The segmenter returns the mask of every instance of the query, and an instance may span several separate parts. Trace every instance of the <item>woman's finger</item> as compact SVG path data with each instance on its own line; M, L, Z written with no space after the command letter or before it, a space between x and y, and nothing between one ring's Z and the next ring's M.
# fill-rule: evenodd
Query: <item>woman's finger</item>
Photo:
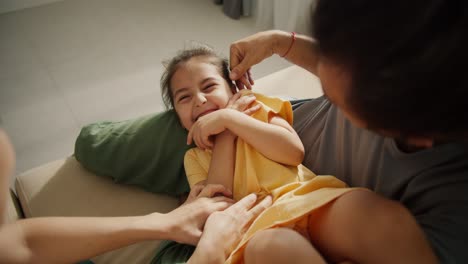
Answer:
M224 211L228 213L233 213L234 215L238 215L243 212L250 210L255 203L257 199L257 198L256 194L253 193L246 196L233 205Z
M246 87L246 88L250 90L252 89L248 76L247 71L241 78L241 80Z
M271 206L272 202L272 198L271 196L267 196L260 202L249 211L250 215L249 216L251 220L255 219L266 209Z
M243 57L240 53L239 49L237 48L237 44L233 43L230 47L230 55L229 59L230 65L230 71L231 69L230 78L233 80L237 80L237 72L233 72L233 69L237 67L240 63L243 58ZM240 71L242 74L242 68L239 68L238 71Z
M242 81L240 80L236 80L235 82L237 87L239 91L245 89L245 87Z
M249 68L247 72L248 76L248 79L251 85L254 85L254 80L252 76L250 68Z

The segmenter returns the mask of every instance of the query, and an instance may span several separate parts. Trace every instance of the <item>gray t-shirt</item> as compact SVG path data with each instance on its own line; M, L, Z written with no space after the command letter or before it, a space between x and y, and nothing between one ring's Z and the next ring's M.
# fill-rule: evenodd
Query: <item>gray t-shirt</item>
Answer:
M442 263L468 263L468 142L449 143L412 153L401 152L393 139L383 137L364 129L357 128L348 121L340 110L322 96L304 104L294 110L294 127L306 148L304 164L316 174L327 174L334 175L352 187L366 187L383 196L400 202L411 211L422 228Z

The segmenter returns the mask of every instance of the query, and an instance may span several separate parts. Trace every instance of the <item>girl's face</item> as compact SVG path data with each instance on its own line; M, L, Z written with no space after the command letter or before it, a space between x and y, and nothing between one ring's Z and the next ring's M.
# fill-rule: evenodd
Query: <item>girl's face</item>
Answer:
M196 120L200 117L209 113L226 107L229 100L233 96L230 86L222 76L215 65L209 63L207 58L203 57L195 57L186 62L176 70L171 80L171 91L175 109L183 126L189 130Z

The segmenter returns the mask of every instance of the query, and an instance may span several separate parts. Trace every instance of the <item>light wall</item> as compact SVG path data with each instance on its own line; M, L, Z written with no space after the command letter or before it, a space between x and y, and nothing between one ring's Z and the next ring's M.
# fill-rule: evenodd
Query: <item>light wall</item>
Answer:
M54 2L62 1L64 0L0 0L0 14L13 11L32 7L46 4Z

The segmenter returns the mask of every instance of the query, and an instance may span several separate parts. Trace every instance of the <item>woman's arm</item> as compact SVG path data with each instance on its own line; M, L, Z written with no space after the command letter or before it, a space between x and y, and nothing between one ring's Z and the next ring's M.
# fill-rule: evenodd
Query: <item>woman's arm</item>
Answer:
M305 69L314 74L317 74L317 67L319 60L319 55L317 42L313 38L303 35L296 35L294 43L292 43L292 33L276 30L270 30L268 31L260 32L232 43L230 47L230 57L231 79L235 80L237 85L241 89L245 86L250 87L251 82L246 76L247 71L253 66L259 63L265 59L275 54L283 56L287 51L285 58L289 61ZM291 45L291 49L287 52L288 50Z
M212 212L225 209L232 204L232 200L222 196L211 198L199 198L192 202L190 201L171 212L166 214L155 213L143 216L125 217L49 217L21 220L11 224L6 224L0 228L0 263L72 263L121 247L142 241L151 240L169 239L183 243L196 244L201 236L205 221ZM219 193L223 191L218 188Z
M89 258L95 255L127 245L150 239L163 238L168 238L169 224L163 215L155 214L150 216L140 217L90 218L45 217L22 220L3 226L0 232L0 263L70 263Z
M284 58L292 63L297 65L305 69L315 75L317 75L317 68L319 61L319 57L318 46L316 40L310 37L305 35L301 35L297 34L291 48L287 54ZM292 40L292 36L290 32L279 31L275 31L275 33L272 33L274 40L274 52L280 56L284 54L287 50L291 44Z

